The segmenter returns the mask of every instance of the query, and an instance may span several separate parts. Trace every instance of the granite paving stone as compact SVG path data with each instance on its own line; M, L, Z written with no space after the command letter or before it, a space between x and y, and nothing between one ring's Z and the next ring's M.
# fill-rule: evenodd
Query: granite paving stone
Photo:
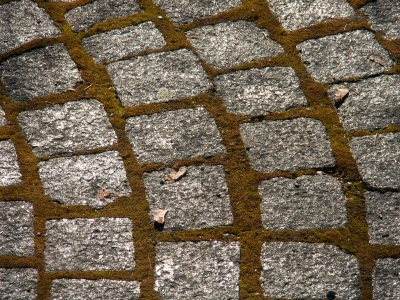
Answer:
M227 300L239 299L239 280L240 246L238 242L226 243L215 241L206 241L196 243L192 242L170 243L171 242L158 243L156 246L156 256L155 277L156 275L155 289L163 300L204 299L216 299Z
M100 280L72 279L56 279L52 281L51 292L51 300L86 300L88 299L105 300L122 299L127 300L134 300L139 299L140 291L140 284L135 281L107 280L104 279Z
M53 201L65 205L88 205L96 209L102 208L116 199L121 196L129 196L131 191L122 160L118 152L112 151L97 154L55 158L39 162L39 173L43 186L46 195L50 196Z
M141 104L160 102L165 102L181 98L195 96L202 93L208 92L211 88L211 83L201 65L200 61L196 55L188 50L184 49L175 51L156 53L129 60L116 62L109 64L107 68L123 106L133 106Z
M55 37L61 35L61 31L55 26L47 13L34 2L29 0L23 0L19 1L15 1L0 5L0 55L36 39Z
M331 83L343 80L347 78L363 77L382 73L392 67L394 63L389 54L378 42L375 38L372 32L365 30L354 31L328 36L316 39L307 40L297 45L300 55L308 71L315 80L326 83ZM378 58L385 66L372 60L371 56Z
M166 45L165 41L160 31L155 26L153 22L148 21L135 26L129 26L121 29L117 29L84 38L82 41L82 45L89 54L93 56L96 63L103 63L109 61L122 59L122 58L135 55L142 51L155 50L153 49L161 48Z
M32 150L36 156L43 156L76 151L81 150L89 150L95 148L104 147L117 143L117 137L110 122L102 104L98 101L94 99L87 99L83 100L68 102L61 105L56 105L40 110L26 111L19 114L18 120L28 141L32 148Z
M258 28L254 23L241 20L242 21L220 23L215 25L210 25L194 29L187 31L187 36L190 42L192 43L200 57L206 61L211 66L218 69L225 69L240 65L244 63L276 56L284 53L283 47L271 39L267 30Z
M335 246L316 243L272 242L263 244L261 254L261 261L263 270L261 275L263 279L262 286L265 296L273 298L307 299L311 299L315 300L324 299L327 292L331 290L335 291L338 299L354 300L359 299L361 293L358 286L360 278L359 264L355 256L349 254Z
M209 157L220 154L225 153L226 149L222 142L218 129L214 120L204 108L200 107L195 109L186 109L128 118L126 121L126 131L134 152L136 158L139 163L164 163L196 157Z
M149 202L151 210L161 209L160 208L168 210L165 219L164 230L203 229L233 224L233 216L231 210L230 200L223 166L211 166L203 165L186 167L186 175L176 182L170 183L162 178L170 173L171 169L167 169L163 171L157 171L143 174L143 179L145 183L147 201Z
M133 230L131 221L126 218L105 218L87 219L77 218L75 219L70 219L50 220L46 222L46 244L44 252L46 269L48 271L59 271L63 270L80 271L129 270L133 270L135 266L134 256L133 235Z
M33 212L33 206L31 203L23 201L11 201L3 202L0 202L0 255L21 256L31 256L35 254L34 243L34 238L33 221L34 217Z
M119 18L133 14L139 13L143 11L135 0L97 0L93 2L82 6L72 9L65 14L65 17L71 28L74 32L83 31L87 30L97 23L105 21L111 19L115 18Z
M262 221L264 228L268 230L291 230L314 229L325 229L339 227L345 227L347 224L347 219L345 202L341 184L338 180L330 176L316 175L318 176L302 176L295 179L281 178L275 178L261 182L259 186L259 190L262 197L261 207Z
M8 124L8 121L7 121L5 113L1 106L0 107L0 127L4 126Z
M20 268L10 269L0 268L0 298L10 300L35 300L37 295L38 273L36 269L26 268Z
M184 1L174 0L154 0L153 2L166 12L169 18L174 24L179 25L190 23L202 19L207 18L220 13L224 11L228 11L241 5L242 4L241 0L201 0L203 1L195 0Z
M394 124L400 124L400 90L392 87L400 86L400 75L381 75L381 76L370 78L353 83L347 83L330 86L328 93L334 104L334 94L337 89L348 89L349 93L341 105L337 108L340 119L346 131L359 130L370 130L379 129Z
M351 151L356 160L360 174L366 184L372 187L386 189L384 188L399 189L400 187L400 133L388 133L386 134L380 134L372 136L354 137L349 143Z
M335 166L335 160L332 153L331 143L326 133L326 130L321 121L303 117L290 120L266 121L259 123L245 123L240 125L240 132L248 154L252 168L259 172L272 172L281 170L290 171L312 168L323 168Z
M300 82L292 68L286 67L268 67L260 69L241 70L231 73L225 74L215 77L213 81L217 91L221 96L224 104L230 113L249 115L255 116L284 111L294 107L307 106L307 100L303 92L300 87Z
M377 259L373 273L373 300L398 300L400 297L400 259L390 258L386 258L382 259Z
M0 140L0 186L6 186L20 184L22 183L22 176L18 164L16 151L13 142L10 140Z
M12 57L0 65L0 69L4 78L3 82L7 90L9 96L13 101L20 102L31 100L36 97L45 96L51 94L64 92L69 88L73 88L83 81L75 64L70 57L65 46L61 43L56 45L37 49L22 54L18 56Z

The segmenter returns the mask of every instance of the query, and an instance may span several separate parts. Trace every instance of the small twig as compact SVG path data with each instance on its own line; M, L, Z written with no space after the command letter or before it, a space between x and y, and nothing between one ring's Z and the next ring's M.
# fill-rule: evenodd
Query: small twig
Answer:
M93 84L94 83L91 84L84 89L85 90L89 89Z

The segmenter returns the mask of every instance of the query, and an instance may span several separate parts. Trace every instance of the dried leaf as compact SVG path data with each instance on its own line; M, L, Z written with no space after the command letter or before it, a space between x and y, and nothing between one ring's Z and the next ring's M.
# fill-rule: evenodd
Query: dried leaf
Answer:
M335 103L339 103L342 102L345 97L349 94L349 90L347 89L336 89L334 96L335 96L334 99Z
M381 65L381 66L386 67L387 65L385 61L384 61L379 57L375 55L371 55L370 57L369 55L369 59L374 62Z
M163 224L165 221L165 215L168 211L169 210L161 209L154 209L156 210L152 210L151 213L153 216L153 220L158 223L161 224Z
M77 89L72 88L68 88L67 91L72 91L72 92L76 90Z
M175 163L171 168L176 171L179 171L180 165L179 167L179 163Z
M118 197L118 195L113 193L110 193L103 189L100 189L98 193L98 196L101 201L103 201L105 198L110 197L114 197L114 196Z
M164 180L168 181L172 183L178 180L183 176L186 174L186 168L182 167L183 168L179 168L178 171L176 171L173 169L171 169L171 171L169 175L164 176Z

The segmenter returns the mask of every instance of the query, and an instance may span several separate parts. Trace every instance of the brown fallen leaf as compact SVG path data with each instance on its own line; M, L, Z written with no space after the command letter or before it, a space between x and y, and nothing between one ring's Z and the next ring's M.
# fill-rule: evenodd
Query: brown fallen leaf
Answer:
M179 171L180 165L179 167L179 163L175 163L171 168L176 171Z
M104 190L105 189L100 189L98 193L98 196L101 201L103 201L105 198L110 197L119 196L116 194L110 193Z
M172 183L178 180L186 174L186 168L182 167L183 168L179 168L178 171L176 171L173 169L171 169L171 171L169 175L164 176L164 180L168 181Z
M375 55L371 55L370 57L369 55L369 59L374 62L379 64L384 67L388 66L387 65L385 61L384 61L379 57Z
M154 221L160 224L163 224L165 221L165 215L168 211L169 210L161 209L154 209L156 210L152 210L151 212Z
M345 97L349 94L349 90L347 89L339 89L339 88L335 90L334 99L335 103L339 103L342 102Z

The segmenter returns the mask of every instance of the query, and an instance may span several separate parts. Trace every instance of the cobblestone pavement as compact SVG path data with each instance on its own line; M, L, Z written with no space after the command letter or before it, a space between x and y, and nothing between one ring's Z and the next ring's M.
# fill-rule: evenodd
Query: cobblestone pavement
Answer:
M324 299L328 291L335 291L339 300L400 300L400 2L389 0L186 0L0 0L0 299L213 299Z

